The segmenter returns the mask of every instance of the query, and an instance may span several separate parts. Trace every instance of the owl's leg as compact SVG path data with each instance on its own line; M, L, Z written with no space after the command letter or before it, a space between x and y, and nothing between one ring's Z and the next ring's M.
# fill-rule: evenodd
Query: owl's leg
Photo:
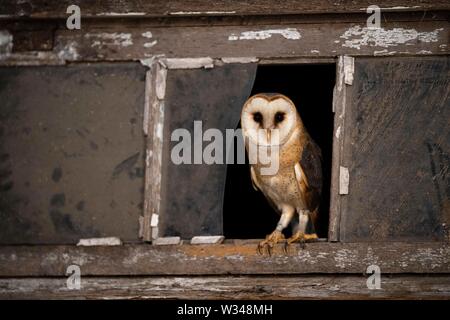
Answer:
M299 222L297 230L292 237L288 238L286 242L285 250L287 253L287 246L292 243L299 242L304 246L305 241L319 239L315 231L312 219L311 219L309 210L299 210Z
M271 252L275 244L285 239L285 238L282 232L289 224L294 216L295 210L292 206L284 206L282 209L282 213L279 221L275 230L269 235L267 235L266 239L262 241L258 244L257 250L261 254L264 247L271 256Z

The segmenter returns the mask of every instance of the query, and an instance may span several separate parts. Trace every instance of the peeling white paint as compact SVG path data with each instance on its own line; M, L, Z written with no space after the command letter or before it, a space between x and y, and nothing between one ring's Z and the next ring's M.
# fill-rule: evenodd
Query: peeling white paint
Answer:
M268 39L272 37L272 35L280 35L286 39L291 40L297 40L301 39L301 35L297 28L287 28L283 29L271 29L267 30L249 31L241 32L239 35L235 34L231 34L227 39L231 41L242 40L263 40Z
M409 260L409 262L413 262L422 261L422 263L426 263L429 264L431 269L439 268L444 264L448 264L448 258L443 248L438 249L424 248L418 248L416 253L408 256L405 260Z
M112 46L110 45L126 47L133 45L133 42L131 33L111 33L104 32L100 33L89 33L85 34L85 37L94 39L90 47L107 46Z
M161 66L156 76L156 87L155 89L157 98L161 101L165 98L166 84L167 70L164 66L160 64ZM161 115L162 113L163 115L163 110L161 110L163 106L161 102L160 108Z
M163 125L160 123L158 123L156 127L156 137L161 140L162 140L163 136Z
M143 16L147 13L143 12L126 12L122 13L114 12L107 12L103 13L99 13L95 15L98 16Z
M340 136L341 130L341 126L340 126L336 129L335 136L337 138L341 137Z
M106 237L102 238L98 238L80 239L78 243L77 242L77 246L113 246L122 245L122 241L117 237Z
M146 42L142 45L146 48L149 48L155 46L157 44L157 40L155 40L151 42Z
M359 50L362 46L375 46L387 48L388 47L397 46L401 44L413 44L409 41L417 41L425 43L438 42L439 32L444 30L443 27L430 32L419 32L414 29L394 28L389 30L382 28L368 28L357 25L350 28L343 33L340 37L346 40L341 46L357 49Z
M157 214L152 214L151 219L151 224L150 222L151 227L157 227L159 222L159 215Z
M148 58L142 59L140 59L140 63L145 66L151 68L152 65L155 61L155 59L159 59L164 57L164 55L157 55L147 54Z
M158 43L157 40L154 40L150 42L146 42L142 45L146 48L149 48L154 46ZM153 35L151 31L147 31L141 34L144 38L151 39L153 38Z
M152 242L153 245L176 245L180 244L181 240L181 238L177 236L175 237L165 237L157 238L154 240Z
M235 11L179 11L175 12L170 12L169 15L200 15L204 14L208 15L223 14L234 14L237 12Z
M404 6L393 6L395 7L390 7L380 8L380 10L403 10L417 8L421 8L421 6L410 6L412 7Z
M353 77L354 71L354 57L344 56L343 63L344 61L344 83L348 85L352 85L354 76Z
M12 50L13 46L13 36L6 30L1 30L0 33L0 56L9 56Z
M259 59L255 57L222 57L221 60L225 63L254 63L259 61Z
M388 56L393 55L397 53L397 51L390 51L386 49L378 51L375 51L373 52L374 56Z
M417 54L432 54L432 52L428 50L421 50L417 52L415 53Z
M58 58L65 60L77 60L80 56L78 52L78 44L75 42L70 42L66 44L65 45L60 51L59 49L58 55L57 53Z
M202 57L198 58L172 58L162 59L163 64L169 69L186 69L207 68L213 68L214 66L214 61L212 58L208 57Z
M337 251L334 257L335 263L336 261L336 266L342 269L349 267L351 263L348 262L353 260L354 262L357 257L357 256L352 250L346 249L342 249Z
M341 166L340 165L339 176L339 194L342 195L347 195L349 192L349 171L347 167Z
M152 38L153 36L151 31L147 31L143 33L142 32L142 36L146 38Z
M194 236L191 240L190 244L218 244L223 242L224 238L224 236Z

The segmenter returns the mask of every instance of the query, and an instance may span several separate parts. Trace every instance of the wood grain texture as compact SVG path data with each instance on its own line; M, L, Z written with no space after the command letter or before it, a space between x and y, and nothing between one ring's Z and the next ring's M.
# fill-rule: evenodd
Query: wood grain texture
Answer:
M195 27L155 28L128 28L111 26L107 32L103 29L84 29L80 31L60 30L55 33L55 52L61 52L71 48L76 54L67 57L67 60L94 60L140 59L150 56L161 54L171 57L242 57L244 51L246 56L262 58L267 57L334 57L341 54L359 56L364 55L423 54L431 53L440 54L448 53L448 22L426 21L419 24L412 22L391 22L382 24L385 31L379 35L364 28L366 24L338 23L332 25L314 24L305 24L250 26L213 26L206 28ZM249 31L260 32L266 30L280 30L277 32L298 32L300 39L292 39L287 35L274 34L265 39L253 40L231 40L235 36L240 37ZM129 37L130 42L112 41L107 38L114 34ZM151 31L152 38L145 37L141 34Z
M286 59L297 58L333 58L339 55L362 56L375 56L444 55L449 53L448 39L449 25L448 21L424 21L419 23L412 21L391 21L383 23L383 29L376 31L367 29L364 22L340 22L332 23L325 21L321 23L286 23L255 25L240 25L226 26L213 24L207 27L189 26L163 26L155 27L124 23L98 24L85 24L81 30L68 30L61 28L55 30L52 51L19 52L1 56L0 65L35 64L49 64L84 61L108 61L139 60L159 55L163 55L169 58L232 57L282 58ZM254 39L255 35L262 35L264 39Z
M362 275L356 276L341 275L325 276L316 275L306 276L255 276L203 277L81 277L81 290L69 290L66 286L67 278L0 278L0 299L189 299L269 299L273 300L284 299L419 299L450 299L450 275L422 275L410 276L400 275L390 276L381 274L381 290L369 290L366 285L367 277Z
M90 0L77 1L82 11L83 19L95 17L134 17L138 16L153 17L182 16L215 16L238 15L260 15L293 14L338 13L365 12L367 7L374 4L371 0L354 1L312 0L304 1L288 0L280 2L276 2L269 0L234 1L216 0L212 1L196 0L187 2L180 0L166 1L162 0L150 1L130 1L112 0L97 2ZM55 1L35 0L27 0L18 2L14 0L3 0L1 14L6 17L35 18L67 18L66 8L74 2L70 0ZM404 0L382 0L377 2L378 6L386 11L414 11L449 10L450 6L447 0L417 0L405 2Z
M333 92L333 108L334 116L332 158L332 171L330 197L330 209L329 224L328 237L330 241L339 241L340 209L339 180L340 175L341 159L343 150L344 126L345 114L346 94L347 86L344 82L344 56L339 56L336 65L336 80Z
M450 249L447 243L381 243L375 244L310 243L303 249L296 245L291 246L288 254L284 253L282 243L274 248L273 256L261 255L256 254L257 241L239 241L217 245L184 245L170 246L126 245L118 247L35 246L0 246L0 276L6 277L27 276L64 276L69 265L75 264L80 266L82 274L88 276L133 275L217 275L265 274L346 273L363 274L369 265L375 264L380 267L382 273L450 273Z
M346 109L345 140L343 165L349 167L350 177L349 194L343 197L341 205L341 241L407 241L413 239L417 241L448 241L450 218L450 122L449 77L450 57L355 59L355 78L353 86L349 86Z
M151 221L153 215L159 215L160 211L162 170L162 155L164 135L164 115L165 111L164 102L167 70L156 60L150 65L151 69L147 72L146 89L146 110L148 110L148 127L146 131L148 135L146 142L145 181L145 194L143 216L143 228L142 233L144 241L150 241L158 237L158 225L152 226Z

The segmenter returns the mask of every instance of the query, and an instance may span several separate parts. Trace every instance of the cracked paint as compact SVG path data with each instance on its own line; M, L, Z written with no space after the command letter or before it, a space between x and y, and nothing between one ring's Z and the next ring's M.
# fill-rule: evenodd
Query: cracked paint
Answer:
M397 46L401 44L410 44L410 41L417 41L427 43L438 41L439 32L444 30L443 27L430 32L419 32L414 29L395 28L391 29L377 28L376 29L364 27L358 25L350 28L339 37L345 40L342 46L360 50L362 46L372 46L388 48L388 47Z
M239 35L235 34L231 34L227 39L231 41L242 40L265 40L270 38L274 35L280 35L284 38L290 40L297 40L301 39L301 35L297 28L287 28L283 29L271 29L267 30L249 31L241 32Z

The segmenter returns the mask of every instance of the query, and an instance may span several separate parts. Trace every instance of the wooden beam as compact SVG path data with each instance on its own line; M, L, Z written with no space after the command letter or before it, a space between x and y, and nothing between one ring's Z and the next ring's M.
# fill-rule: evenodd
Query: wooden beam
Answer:
M212 1L200 0L189 1L177 0L167 1L163 0L149 1L125 1L114 0L102 1L82 0L75 3L81 7L82 19L117 17L126 18L143 17L210 16L223 16L234 15L238 16L265 15L315 14L324 13L343 13L366 12L366 8L374 4L372 0L350 1L318 0L299 1L295 0L287 0L280 2L269 0L242 0L234 1L216 0ZM70 15L66 13L67 7L74 4L72 0L51 1L39 0L26 0L18 2L14 0L3 0L0 13L3 18L38 18L65 19ZM384 12L409 11L449 10L450 6L447 0L417 0L405 2L404 0L381 0L376 3Z
M413 22L385 22L380 30L370 30L362 23L353 23L349 22L329 24L323 23L255 26L170 27L146 28L111 24L107 29L94 26L86 26L79 30L69 30L59 29L55 31L54 47L52 51L38 52L33 55L30 63L39 63L39 56L45 65L48 61L73 62L81 62L137 60L163 55L167 58L188 58L209 57L213 58L230 57L255 57L260 59L281 58L285 59L298 58L333 58L339 55L362 56L400 56L449 54L448 38L449 26L448 21L425 21L421 23ZM17 56L14 52L8 55L0 56L0 65L27 64L26 55ZM14 38L11 44L14 48Z
M201 277L103 277L97 278L81 277L81 290L68 290L66 284L67 278L0 278L0 299L175 299L296 299L450 299L450 279L449 275L430 276L420 275L413 276L409 275L381 276L381 289L375 290L369 290L366 284L367 278L362 275L336 275L330 276L315 275L311 276L255 276Z
M275 248L271 256L257 254L256 245L257 241L237 241L218 245L180 245L172 246L130 245L111 247L42 246L0 246L0 277L29 276L64 276L68 266L74 264L80 266L82 274L87 276L114 275L207 275L230 274L293 274L316 273L348 273L359 274L364 273L369 265L378 265L383 273L450 273L450 247L446 243L309 243L304 250L298 245L291 245L288 254L284 253L282 243Z

